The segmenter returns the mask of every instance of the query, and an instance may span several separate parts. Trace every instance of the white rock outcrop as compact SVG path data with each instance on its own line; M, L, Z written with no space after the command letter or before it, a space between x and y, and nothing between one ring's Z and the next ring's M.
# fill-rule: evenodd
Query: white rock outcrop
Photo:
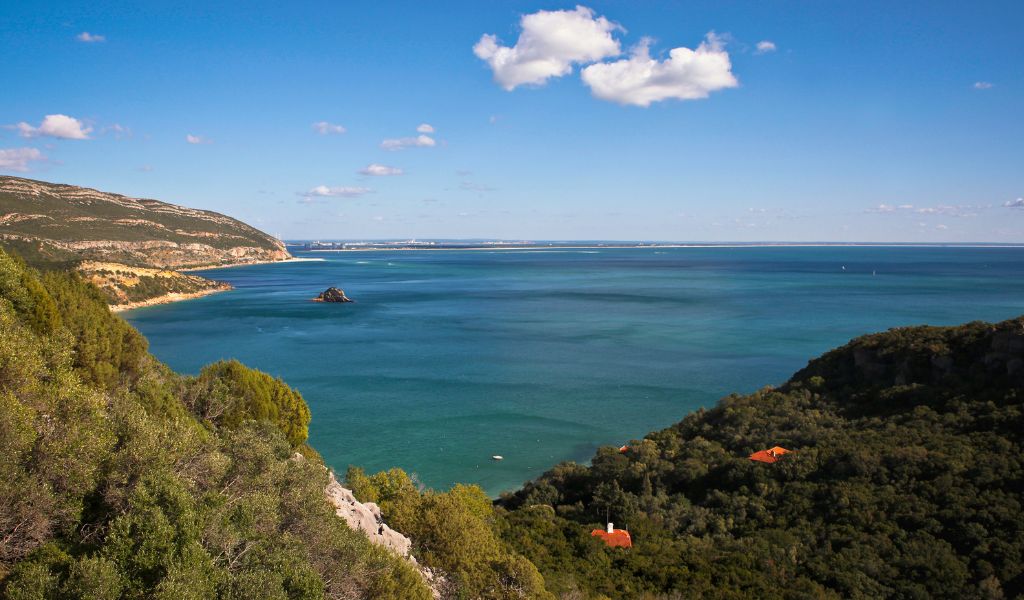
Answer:
M361 503L354 496L351 490L343 487L336 479L332 471L329 477L329 482L325 490L326 497L336 509L336 514L345 520L349 527L356 530L361 530L370 540L414 561L410 554L412 544L410 539L389 527L382 519L379 507L374 503Z

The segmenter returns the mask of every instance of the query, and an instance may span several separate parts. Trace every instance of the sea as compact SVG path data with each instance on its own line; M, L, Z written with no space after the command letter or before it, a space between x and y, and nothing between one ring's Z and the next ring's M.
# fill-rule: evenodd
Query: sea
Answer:
M374 472L400 466L428 488L445 489L457 482L478 484L493 496L516 488L562 461L586 462L600 445L618 446L675 422L731 393L746 393L783 382L813 358L859 335L912 324L949 325L975 320L998 321L1024 315L1024 247L671 247L325 251L294 252L302 261L201 271L201 275L231 283L235 290L193 300L127 311L124 316L148 338L152 353L178 371L192 375L212 361L234 358L280 378L301 392L311 408L310 443L340 475L352 464ZM341 287L355 303L327 304L310 301L328 286Z

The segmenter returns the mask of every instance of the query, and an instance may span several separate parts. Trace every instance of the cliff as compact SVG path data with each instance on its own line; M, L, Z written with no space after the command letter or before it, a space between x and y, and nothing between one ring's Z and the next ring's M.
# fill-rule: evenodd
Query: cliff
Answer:
M16 251L31 264L44 267L77 267L106 293L112 305L133 305L163 297L172 299L225 289L224 285L195 277L173 277L139 273L137 269L156 269L166 272L183 269L274 262L291 258L282 242L240 221L215 212L189 208L156 200L134 198L93 189L0 175L0 245ZM99 262L103 269L88 267Z

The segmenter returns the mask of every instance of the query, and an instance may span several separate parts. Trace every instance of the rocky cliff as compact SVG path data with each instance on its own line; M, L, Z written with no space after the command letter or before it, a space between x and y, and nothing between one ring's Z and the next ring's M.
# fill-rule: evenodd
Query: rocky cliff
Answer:
M155 200L133 198L92 189L0 175L0 246L15 251L36 267L75 268L104 291L112 307L123 308L184 299L227 289L231 286L192 275L177 273L179 269L226 266L281 261L291 258L282 242L242 222L218 213L184 207Z
M271 236L233 218L214 212L189 208L155 200L134 198L92 189L0 175L0 242L16 250L32 262L74 263L85 259L144 267L178 269L287 260L290 256L282 243Z

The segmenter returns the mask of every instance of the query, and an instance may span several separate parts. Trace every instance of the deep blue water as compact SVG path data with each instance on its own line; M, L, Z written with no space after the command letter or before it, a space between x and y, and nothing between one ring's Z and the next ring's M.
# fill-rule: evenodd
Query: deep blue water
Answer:
M325 260L213 270L201 274L232 283L237 290L192 301L133 310L125 316L149 338L153 353L180 372L195 373L206 363L231 357L281 377L303 394L312 409L311 442L339 472L352 463L372 471L398 466L416 474L428 486L442 488L456 481L478 483L492 494L516 487L562 460L587 460L598 445L618 444L673 423L700 406L711 406L720 396L782 382L813 357L864 333L910 324L955 324L976 319L996 321L1024 314L1024 248L763 248L717 248L527 251L391 251L299 254ZM357 303L336 305L308 301L331 284L343 288Z

